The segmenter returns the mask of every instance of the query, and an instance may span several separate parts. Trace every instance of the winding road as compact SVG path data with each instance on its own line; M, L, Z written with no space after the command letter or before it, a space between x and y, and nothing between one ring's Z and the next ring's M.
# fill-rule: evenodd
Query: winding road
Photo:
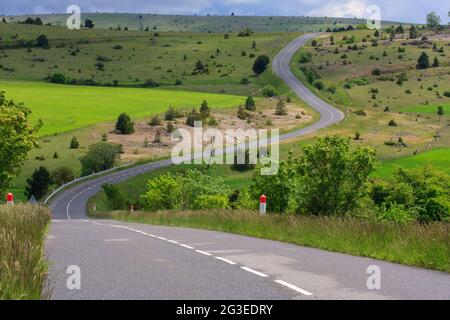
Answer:
M87 218L86 205L89 198L99 192L104 183L117 183L147 172L172 165L171 159L126 169L81 183L54 195L50 205L53 216L52 224L46 243L46 253L51 263L48 283L53 299L285 299L450 299L450 276L445 273L408 267L390 263L267 240L219 232L193 229L146 225L105 220L92 220ZM320 120L310 126L284 134L279 139L284 140L304 135L340 122L344 117L343 113L320 99L299 81L290 70L289 63L296 51L307 41L320 34L308 34L299 37L287 45L272 61L273 70L299 97L320 113ZM374 269L381 288L368 288L367 281ZM78 274L80 270L80 288L68 285Z

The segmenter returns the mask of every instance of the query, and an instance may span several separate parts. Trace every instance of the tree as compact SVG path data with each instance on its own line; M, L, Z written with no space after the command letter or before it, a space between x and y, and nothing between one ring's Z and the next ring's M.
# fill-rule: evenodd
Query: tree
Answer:
M44 49L48 49L49 47L49 43L48 39L46 35L45 35L42 34L37 37L35 42L37 47L40 47Z
M238 108L237 113L237 117L242 120L243 120L247 119L248 115L248 114L245 110L245 109L241 104Z
M440 122L442 117L445 113L443 106L438 106L437 110L437 114L439 117L439 122Z
M418 32L417 28L413 25L412 25L409 30L409 38L412 39L416 39L418 36Z
M433 63L433 67L439 67L440 66L440 62L438 58L436 57L435 56Z
M94 28L95 25L94 24L92 20L90 19L86 19L84 25L85 28L89 28L90 29Z
M73 180L74 180L74 175L72 169L68 167L60 167L58 168L53 170L51 174L52 179L56 184L61 185L62 185Z
M200 121L201 120L201 116L195 108L193 108L191 112L188 115L186 121L186 125L193 127L194 127L196 121Z
M202 119L205 119L209 117L211 112L210 108L206 100L204 100L201 105L200 110L200 114Z
M121 113L118 118L116 124L115 128L122 134L130 134L134 133L134 121L133 123L129 115L125 113Z
M283 115L287 115L287 110L285 102L283 99L280 99L277 104L275 111L275 115L281 116Z
M256 75L258 75L262 73L266 70L267 66L268 65L270 61L269 57L265 55L260 55L262 56L258 56L253 65L252 69Z
M246 100L245 105L245 109L246 109L250 111L255 111L256 109L256 104L254 98L252 96L248 96L248 98Z
M418 59L417 68L420 69L426 69L430 67L429 57L427 53L426 52L422 52L422 53Z
M125 197L122 192L121 192L117 186L110 184L106 184L102 186L102 188L107 198L108 202L109 205L112 210L116 210L125 209L126 207L126 201Z
M5 93L0 90L0 180L0 195L5 192L11 181L19 172L21 166L27 158L30 151L34 148L38 146L38 139L37 132L42 124L39 120L39 125L33 125L30 120L31 110L20 104L16 104L11 100L6 100Z
M202 73L206 71L206 67L205 66L202 62L203 61L198 60L196 63L194 70L198 72Z
M427 26L431 28L433 28L437 27L441 25L441 19L439 15L435 12L434 11L429 13L428 13L426 17Z
M25 189L25 194L27 198L31 198L33 196L38 200L42 198L48 191L50 186L54 183L49 172L46 168L41 166L33 172L32 177L27 179L27 185Z
M350 150L350 142L351 138L336 136L320 138L316 144L304 148L304 154L299 160L298 167L298 171L301 177L300 180L303 187L300 192L299 204L302 212L315 215L324 214L335 214L342 215L356 207L359 199L364 195L364 186L370 174L374 171L376 161L375 150L369 147L360 147L354 150Z
M76 137L74 136L71 140L70 144L70 148L73 149L78 149L79 147L79 143Z
M113 168L117 163L120 158L120 154L122 151L122 147L121 145L105 142L101 142L94 144L90 145L87 153L80 160L82 167L81 171L82 177L93 173L94 172L98 172Z

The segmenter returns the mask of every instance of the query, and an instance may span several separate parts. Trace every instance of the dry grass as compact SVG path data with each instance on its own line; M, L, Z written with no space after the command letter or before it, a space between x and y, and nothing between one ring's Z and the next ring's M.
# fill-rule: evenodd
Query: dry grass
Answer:
M290 216L272 215L260 216L257 212L236 210L213 210L211 211L195 211L179 212L169 211L133 214L118 212L102 215L106 217L126 221L162 225L191 227L228 232L281 241L333 251L374 258L404 264L450 272L450 224L440 223L433 223L426 225L414 223L404 225L375 221L370 221L353 218Z
M47 275L47 263L43 256L45 234L50 221L50 212L48 208L42 206L22 205L16 205L12 207L4 205L0 205L0 300L33 299L40 299Z

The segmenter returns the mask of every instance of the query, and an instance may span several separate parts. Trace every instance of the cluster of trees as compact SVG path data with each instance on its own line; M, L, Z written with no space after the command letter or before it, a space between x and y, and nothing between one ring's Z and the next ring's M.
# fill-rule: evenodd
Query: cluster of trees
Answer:
M440 66L440 62L438 58L436 56L434 59L432 64L430 63L430 59L428 54L426 52L422 52L418 59L417 66L418 69L426 69L431 67L438 67Z

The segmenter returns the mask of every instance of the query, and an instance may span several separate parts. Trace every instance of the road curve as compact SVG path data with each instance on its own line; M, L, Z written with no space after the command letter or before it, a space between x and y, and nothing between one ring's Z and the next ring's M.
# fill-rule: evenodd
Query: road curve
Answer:
M105 220L87 220L86 205L89 198L99 192L104 183L117 183L147 172L172 165L171 160L165 160L124 170L81 183L56 195L50 205L53 216L52 226L47 239L46 252L50 260L49 281L53 299L274 299L450 299L450 278L448 274L397 265L375 260L292 245L273 241L211 231L125 223ZM317 97L294 77L289 68L289 63L293 55L304 43L319 34L308 34L298 38L286 46L273 60L273 71L301 98L321 114L320 120L311 126L284 134L279 138L287 139L310 133L338 122L344 118L342 113ZM367 289L368 267L376 265L381 272L381 289L372 290ZM67 281L71 275L66 273L68 266L78 266L80 271L80 289L67 287Z

